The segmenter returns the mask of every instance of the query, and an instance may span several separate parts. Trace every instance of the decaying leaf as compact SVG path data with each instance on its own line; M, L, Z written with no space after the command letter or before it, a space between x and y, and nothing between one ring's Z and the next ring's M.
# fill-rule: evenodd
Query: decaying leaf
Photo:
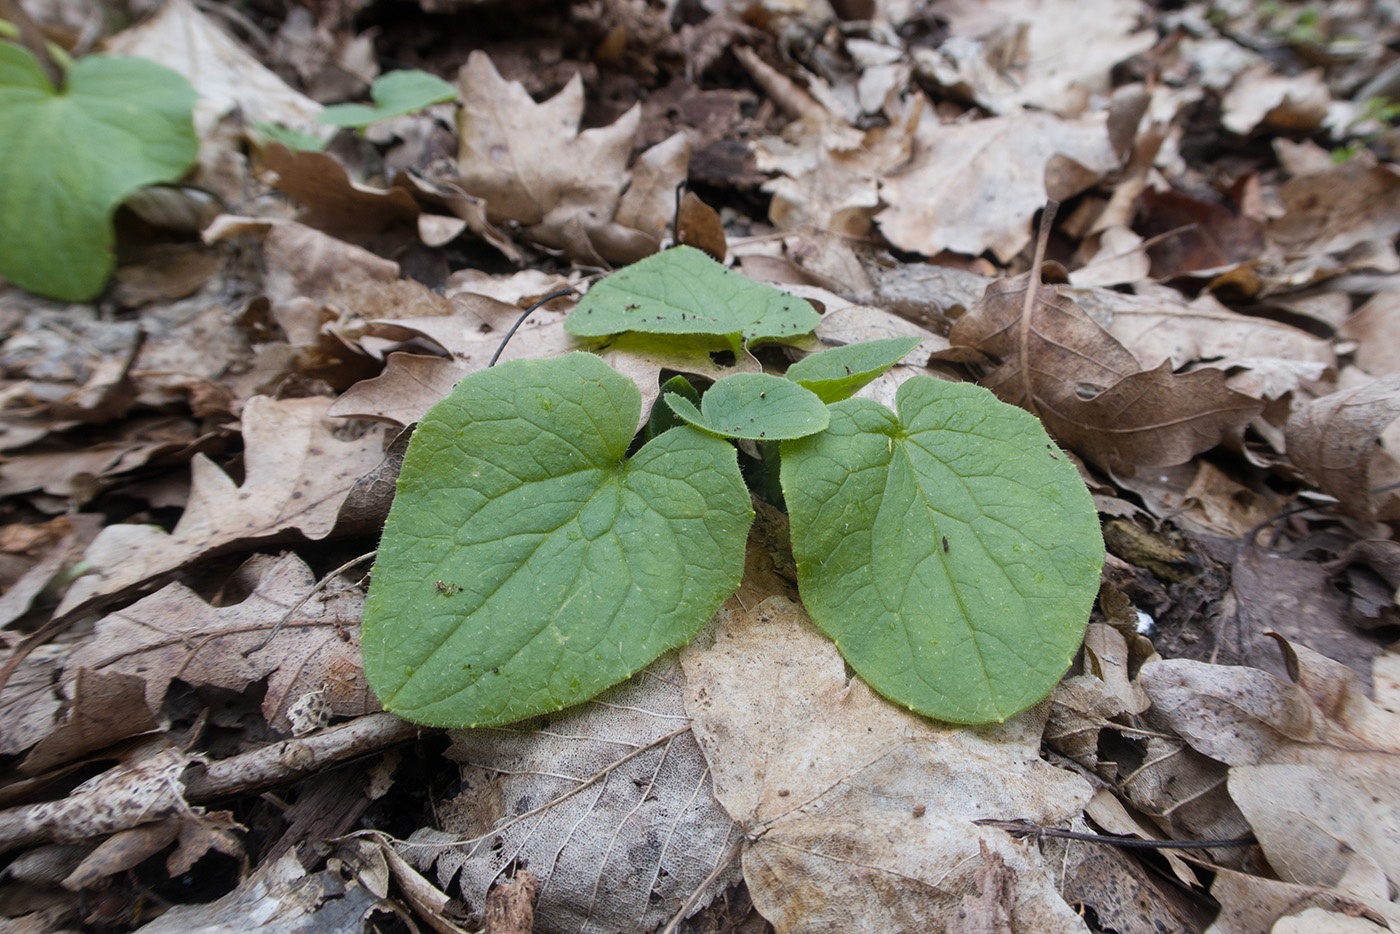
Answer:
M481 911L493 884L513 866L528 865L541 881L535 931L652 931L669 919L695 891L703 905L738 878L732 850L739 830L713 797L709 768L686 724L681 672L672 653L609 693L565 713L501 729L456 731L447 756L459 762L470 787L444 809L447 818L441 830L418 831L402 851L418 867L435 866L437 878L446 889L454 878L471 910Z
M952 729L914 715L879 698L861 680L849 678L837 649L817 631L799 605L775 596L745 611L733 600L716 615L710 640L703 636L681 652L686 678L686 709L714 775L715 795L745 832L744 875L755 904L779 932L845 930L874 932L941 929L949 924L967 895L976 897L981 847L998 854L1014 877L1008 899L1014 925L1046 932L1084 931L1083 922L1055 892L1052 870L1034 850L1016 844L1005 834L972 825L974 819L1019 816L1048 826L1077 816L1089 796L1089 786L1073 774L1051 768L1037 758L1043 710L1032 711L994 728Z
M250 398L244 410L245 480L238 485L209 458L197 454L192 463L193 482L186 511L170 533L148 525L117 524L104 528L86 552L94 571L71 586L57 612L61 614L84 608L170 573L189 561L235 545L294 538L323 539L335 529L346 495L359 477L375 468L383 456L383 428L373 428L353 440L343 440L334 432L338 426L324 416L328 400L316 397L277 401L263 397Z
M1382 446L1383 431L1400 417L1400 374L1391 374L1349 389L1329 394L1296 411L1289 419L1287 433L1289 459L1319 488L1338 499L1348 513L1367 519L1395 517L1400 501L1393 489L1383 493L1373 492L1379 478L1394 472L1395 455Z
M1213 666L1187 660L1158 661L1144 666L1139 678L1161 716L1197 750L1230 765L1229 792L1242 810L1272 867L1284 881L1323 888L1338 885L1356 855L1372 858L1393 884L1400 875L1400 783L1392 764L1398 748L1396 716L1369 701L1353 671L1312 651L1278 639L1293 677L1292 684L1255 669Z
M1055 438L1094 464L1121 472L1144 466L1165 466L1182 463L1238 434L1263 407L1261 402L1227 388L1224 371L1210 368L1175 374L1168 358L1152 369L1143 369L1133 355L1065 295L1052 286L1038 285L1028 322L1022 321L1028 280L1024 277L999 281L989 287L982 301L956 322L950 334L951 344L975 349L998 363L981 382L1004 400L1037 414Z

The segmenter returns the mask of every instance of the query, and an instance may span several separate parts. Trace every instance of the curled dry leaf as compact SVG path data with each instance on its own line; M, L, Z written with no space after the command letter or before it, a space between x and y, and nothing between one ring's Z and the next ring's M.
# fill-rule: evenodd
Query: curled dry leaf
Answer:
M1028 280L1025 276L993 283L979 303L956 322L948 338L955 348L967 346L998 362L981 382L1004 400L1037 414L1055 438L1094 464L1114 471L1131 472L1135 467L1177 465L1239 433L1264 408L1260 401L1228 389L1223 371L1209 368L1177 375L1166 358L1154 369L1143 369L1131 352L1090 318L1082 308L1054 287L1039 285L1027 325L1022 322Z
M1281 186L1278 194L1285 210L1283 216L1271 222L1266 229L1267 239L1291 255L1312 255L1337 253L1370 241L1392 239L1400 230L1400 170L1388 165L1369 165L1358 157L1327 170L1291 179Z
M1140 682L1153 700L1155 712L1198 751L1230 765L1229 792L1246 817L1270 865L1284 881L1327 888L1339 883L1356 854L1373 860L1393 884L1400 878L1400 780L1393 763L1400 750L1400 726L1394 714L1369 701L1355 673L1341 664L1280 638L1279 642L1294 680L1291 684L1257 669L1216 666L1182 659L1149 663L1140 672Z
M1296 411L1288 421L1286 433L1288 456L1313 485L1338 499L1349 514L1365 519L1400 517L1400 499L1393 490L1380 495L1372 492L1372 488L1395 472L1395 458L1381 442L1383 431L1400 416L1400 374L1391 374L1362 385L1325 396Z
M239 603L224 607L213 607L183 585L173 584L97 622L97 637L84 643L68 662L71 679L85 671L138 676L144 680L145 702L153 710L159 710L171 680L178 678L191 685L210 685L238 692L257 680L268 679L262 710L274 729L289 731L289 706L309 692L317 692L334 716L360 715L378 710L363 679L357 633L364 597L359 590L327 588L310 599L274 634L281 619L315 587L315 576L300 558L289 554L277 560L261 558L251 567L258 576L251 595Z
M1015 927L1047 932L1084 931L1083 922L1056 893L1053 873L1036 851L1018 845L1002 832L974 826L973 819L1017 817L1052 826L1076 817L1091 794L1088 785L1071 773L1051 768L1038 757L1043 707L997 726L971 729L945 728L879 698L859 679L850 679L835 646L818 632L798 603L773 596L745 611L732 599L716 616L711 645L703 635L682 651L689 715L714 776L715 794L745 832L744 875L756 907L781 932L939 930L949 925L967 896L976 897L982 847L999 855L1013 876L1008 902Z
M192 486L186 509L170 534L155 526L122 524L108 526L95 539L85 554L93 570L72 585L57 610L59 616L89 608L178 569L188 562L233 547L297 538L320 540L335 530L343 503L359 477L376 468L384 456L383 427L377 427L350 441L336 435L337 423L325 416L328 400L318 397L280 400L259 396L248 400L241 420L245 449L245 479L240 486L202 453L192 460Z

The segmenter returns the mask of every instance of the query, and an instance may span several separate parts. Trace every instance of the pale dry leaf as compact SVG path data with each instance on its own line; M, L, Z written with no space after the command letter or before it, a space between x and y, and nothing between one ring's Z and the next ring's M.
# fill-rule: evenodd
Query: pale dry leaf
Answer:
M48 735L63 716L63 701L58 690L60 662L70 652L68 647L40 646L20 663L0 692L0 721L6 725L0 732L0 755L15 755L31 747Z
M1157 42L1154 31L1140 28L1148 13L1145 3L1114 0L940 0L931 6L932 13L947 20L953 34L934 54L921 50L915 56L920 69L945 88L999 115L1029 107L1071 116L1087 110L1091 96L1110 92L1110 72L1116 64L1150 49Z
M464 777L495 774L489 792L466 791L469 816L449 821L442 831L418 831L403 849L406 858L421 868L433 865L444 888L456 877L464 898L473 911L481 910L491 886L514 865L527 866L541 879L535 931L644 934L668 920L692 893L701 890L701 906L738 878L738 864L728 864L739 831L712 795L710 771L686 725L681 670L670 653L623 685L566 712L502 728L453 732L448 757L463 763ZM459 847L446 842L466 835L481 837ZM634 751L640 754L619 765L619 760Z
M56 612L59 616L92 606L179 569L188 562L231 548L298 538L320 540L334 531L346 496L358 478L377 467L384 452L383 427L373 427L356 438L344 439L336 434L339 424L325 416L328 400L316 397L280 400L254 396L244 407L242 430L245 447L245 480L238 485L209 458L197 454L191 463L192 485L186 509L170 534L155 526L124 524L107 526L85 552L93 570L73 583Z
M124 830L186 812L190 807L184 800L180 776L194 760L180 749L167 747L123 763L85 781L62 799L33 805L25 813L25 830L59 843L76 842Z
M1137 359L1063 292L1045 284L1038 287L1026 331L1021 328L1028 278L1003 279L989 287L982 301L956 322L948 337L955 348L970 348L998 363L980 382L1007 402L1022 406L1041 418L1050 434L1090 462L1113 471L1128 472L1137 467L1178 465L1238 434L1263 408L1262 402L1228 389L1223 371L1211 368L1177 375L1166 358L1152 370L1141 369Z
M1220 903L1220 913L1205 934L1251 934L1279 931L1278 922L1306 915L1308 921L1316 921L1318 925L1293 930L1289 934L1323 934L1325 919L1314 912L1366 921L1371 927L1345 932L1355 934L1394 930L1400 925L1400 911L1385 893L1358 894L1334 888L1294 884L1226 869L1218 870L1210 894Z
M1055 891L1053 872L1035 850L1019 846L1003 833L975 826L972 820L1016 817L1054 826L1078 816L1091 791L1082 778L1047 766L1038 756L1044 710L1028 712L998 726L960 729L940 726L878 697L859 679L849 678L835 646L819 633L798 604L774 596L746 611L733 599L720 610L707 633L682 650L689 714L715 777L715 794L745 832L744 874L756 907L781 932L846 930L872 932L943 929L977 887L976 870L982 845L999 855L1014 875L1010 914L1016 927L1046 932L1085 931L1082 921Z
M1382 494L1372 493L1380 472L1386 469L1385 460L1395 458L1382 445L1382 433L1400 417L1400 374L1393 373L1318 399L1295 411L1289 418L1286 435L1289 458L1318 489L1337 498L1348 513L1365 519L1395 517L1400 499L1393 490Z
M1372 240L1390 240L1400 233L1400 171L1389 165L1368 165L1364 159L1352 159L1328 170L1290 179L1281 186L1278 194L1285 210L1284 215L1266 225L1266 237L1291 256L1313 256L1338 253Z
M200 96L194 108L195 127L201 138L210 134L221 117L237 109L248 122L261 121L279 124L328 138L334 130L317 122L321 105L291 88L212 22L188 0L167 0L153 18L107 39L103 46L109 54L142 57L171 68L187 77Z
M1338 335L1357 342L1353 357L1356 366L1372 376L1384 376L1400 371L1400 290L1383 290L1375 294L1340 325Z
M1312 69L1294 76L1280 75L1269 63L1259 63L1238 74L1221 101L1221 124L1232 133L1246 135L1262 127L1271 130L1304 134L1314 132L1327 117L1332 95L1323 79L1323 68Z
M849 237L866 237L880 205L879 180L910 159L914 135L921 118L921 107L912 103L901 113L893 115L889 124L861 132L827 117L801 119L786 127L781 136L766 136L755 145L755 157L758 170L779 175L761 187L772 195L768 217L778 229L816 228Z
M301 559L290 553L279 559L260 558L248 570L256 582L247 598L231 606L215 607L181 584L173 584L98 621L94 638L84 643L68 661L69 680L82 671L139 676L144 682L145 702L152 710L159 710L173 678L195 686L210 685L239 693L254 682L268 679L262 709L270 725L281 732L291 731L290 706L307 692L317 692L332 715L355 716L378 710L363 678L357 634L364 594L356 589L326 588L310 599L278 630L282 618L315 587L315 576Z
M1279 639L1295 681L1290 683L1255 669L1210 665L1183 659L1152 663L1143 667L1139 679L1154 701L1154 711L1197 750L1230 765L1229 791L1249 822L1270 865L1285 882L1324 887L1334 886L1344 877L1354 853L1372 859L1393 883L1400 875L1400 782L1392 763L1400 748L1397 717L1370 701L1353 671L1308 649Z
M1069 121L1047 113L1028 112L965 123L942 124L931 116L919 122L911 162L881 180L880 197L888 205L875 219L885 237L898 248L931 256L947 250L976 256L989 249L1000 261L1007 262L1031 241L1030 221L1048 198L1047 170L1054 161L1079 167L1093 180L1120 166L1110 142L1103 113Z
M154 714L159 708L147 705L145 693L146 682L141 676L102 672L78 666L70 670L63 680L61 689L67 702L65 719L38 743L22 763L21 768L26 774L37 775L128 738L157 730L159 725Z
M1174 291L1158 290L1146 295L1133 295L1106 288L1078 288L1061 290L1131 353L1143 370L1153 369L1167 359L1175 370L1200 361L1221 369L1269 358L1336 366L1336 357L1329 342L1301 329L1266 318L1251 316L1232 311L1208 293L1189 302Z
M459 182L467 192L485 198L490 221L516 220L530 236L547 245L567 250L574 259L598 264L609 258L602 253L615 245L605 237L594 243L594 236L610 224L629 176L626 163L639 122L640 107L634 107L609 126L579 132L584 104L582 79L577 75L553 98L538 105L520 83L503 80L486 52L474 51L459 77L463 106L460 118Z

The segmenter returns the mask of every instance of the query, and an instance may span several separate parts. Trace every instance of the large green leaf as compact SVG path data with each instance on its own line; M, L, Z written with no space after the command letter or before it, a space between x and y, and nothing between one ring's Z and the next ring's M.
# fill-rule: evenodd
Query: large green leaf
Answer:
M512 361L469 375L422 419L411 441L378 554L361 630L364 662L370 685L386 709L422 724L459 727L506 723L580 702L635 673L659 655L688 641L741 581L746 534L753 515L732 445L685 426L665 431L628 460L625 456L640 416L641 395L634 383L591 354L575 353L561 359Z
M701 430L724 437L757 440L777 440L803 437L825 429L830 419L826 407L814 393L781 377L755 373L729 375L716 382L704 395L699 409L690 400L673 393L664 396L664 401L677 416Z
M32 292L66 300L85 301L99 294L114 266L111 214L126 196L145 185L179 179L195 159L198 148L190 114L197 95L186 78L167 68L143 59L89 56L73 64L62 91L55 91L28 50L0 40L0 275Z
M915 376L897 392L898 417L876 402L854 399L830 405L831 423L827 432L782 444L782 477L802 598L816 624L833 638L849 663L878 693L931 717L962 723L1001 721L1036 703L1054 687L1077 651L1098 585L1104 551L1094 504L1072 462L1061 454L1035 418L975 386Z
M713 335L752 342L793 338L813 331L821 318L807 301L754 281L728 269L694 247L680 246L650 256L606 277L591 288L567 318L565 327L570 333L590 338L631 331L671 334Z
M370 90L374 107L357 104L343 104L327 107L318 116L319 122L333 126L363 128L374 122L419 111L432 105L456 99L457 91L453 85L434 75L419 70L400 70L384 74L375 79Z
M919 345L920 338L911 336L856 343L812 354L793 364L786 372L786 377L816 394L823 402L830 403L847 398L879 376Z

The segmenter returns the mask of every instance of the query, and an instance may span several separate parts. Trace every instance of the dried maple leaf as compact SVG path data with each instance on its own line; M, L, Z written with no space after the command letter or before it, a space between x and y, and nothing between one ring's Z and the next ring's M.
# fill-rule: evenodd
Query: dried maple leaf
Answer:
M632 262L656 250L658 242L649 219L657 214L655 206L621 201L630 176L626 164L640 120L640 105L634 106L609 126L578 131L584 108L583 84L578 74L550 100L537 104L521 83L503 80L487 54L473 51L460 75L463 108L460 117L459 168L463 190L485 199L490 221L515 220L536 241L566 251L574 260L595 265ZM646 190L655 193L673 187L685 177L685 167L664 152L660 156L644 154L638 159L646 165ZM669 146L666 140L652 148ZM629 225L641 222L645 230Z
M360 715L377 710L362 674L357 633L364 593L351 589L318 592L278 629L279 621L315 586L315 576L298 556L288 554L279 559L259 558L247 569L257 576L251 594L241 603L215 608L183 585L174 584L98 621L95 634L68 660L67 671L127 674L144 678L146 704L158 711L171 682L175 677L191 685L210 685L237 692L264 678L269 679L262 710L274 729L289 729L288 707L305 694L319 692L333 715Z
M1176 375L1168 359L1152 370L1143 370L1134 356L1072 301L1052 286L1039 285L1027 321L1023 317L1029 278L1024 276L995 282L977 305L956 322L949 336L952 346L972 348L996 362L981 383L1004 400L1037 414L1055 438L1094 464L1116 471L1131 471L1133 467L1177 465L1237 434L1264 408L1260 401L1227 388L1225 372L1209 368Z
M258 396L247 401L242 418L246 478L240 486L202 453L191 460L192 484L188 505L171 533L150 525L118 524L105 528L87 549L86 558L93 570L72 585L55 614L61 617L93 606L175 571L188 562L233 548L298 538L322 540L335 529L348 493L360 477L374 469L384 456L383 427L377 427L352 440L342 440L333 432L339 425L325 415L329 400L320 397L280 400Z

